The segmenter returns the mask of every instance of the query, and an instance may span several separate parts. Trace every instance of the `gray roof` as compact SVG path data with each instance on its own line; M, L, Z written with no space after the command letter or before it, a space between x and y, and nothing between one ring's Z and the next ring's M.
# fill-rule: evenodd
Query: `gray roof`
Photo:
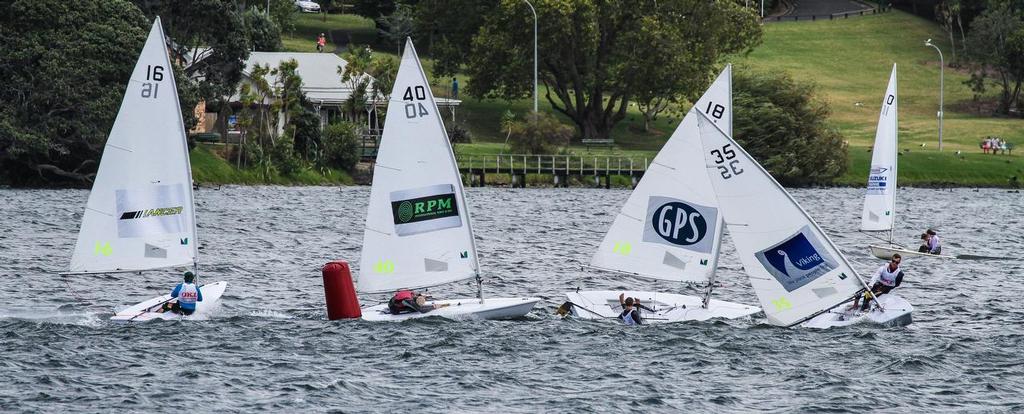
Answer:
M350 96L352 88L346 83L342 82L338 72L338 67L347 67L347 61L332 53L271 52L252 52L245 65L244 74L248 77L255 65L266 65L276 69L282 62L292 59L298 62L297 72L303 81L302 89L306 96L311 102L338 103L342 102ZM272 75L268 75L266 80L272 84L277 79Z

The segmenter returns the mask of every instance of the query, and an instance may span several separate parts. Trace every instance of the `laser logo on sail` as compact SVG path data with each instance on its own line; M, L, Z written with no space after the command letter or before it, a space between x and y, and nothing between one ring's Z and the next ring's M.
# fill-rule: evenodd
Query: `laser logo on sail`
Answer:
M703 253L710 253L712 248L711 237L707 236L714 234L717 221L717 209L667 197L652 196L649 200L647 215L647 220L645 224L643 241L664 244Z
M126 220L139 219L149 217L171 216L181 214L183 210L183 206L158 208L136 211L123 212L119 220Z
M830 256L807 226L804 226L801 231L781 242L755 254L757 259L774 278L788 291L793 291L811 282L838 267L838 263Z

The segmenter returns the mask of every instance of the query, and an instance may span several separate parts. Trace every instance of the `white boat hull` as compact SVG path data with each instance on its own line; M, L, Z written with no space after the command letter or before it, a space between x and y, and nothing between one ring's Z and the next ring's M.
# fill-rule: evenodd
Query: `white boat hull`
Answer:
M956 256L944 255L938 255L910 250L892 246L884 246L868 245L872 255L878 258L886 260L890 260L894 254L898 253L903 257L913 256L920 257L925 257L949 259L954 258Z
M656 292L636 291L580 291L566 293L568 300L573 303L572 316L581 319L593 319L618 318L622 311L619 301L620 293L640 300L640 304L654 310L654 312L641 309L641 315L645 323L653 324L692 321L705 321L713 319L733 319L750 316L761 311L759 307L712 299L707 308L702 308L702 298L686 295Z
M911 304L900 296L893 294L885 294L878 297L884 311L873 305L873 309L868 312L861 312L858 307L850 310L850 305L845 304L817 316L805 322L801 326L808 328L825 329L835 327L842 327L861 323L885 326L904 326L912 323L912 314L913 308Z
M219 301L227 286L227 281L218 281L220 282L205 284L199 288L203 296L203 301L197 303L196 310L192 315L186 316L171 312L159 312L162 304L172 299L169 294L153 298L119 311L112 317L111 321L124 323L131 322L143 322L157 319L166 320L205 320L209 318L209 313L219 305Z
M425 313L414 312L395 315L391 314L386 303L362 309L362 319L368 321L390 321L394 322L427 317L441 317L451 319L485 319L490 320L513 319L522 317L529 313L540 300L539 298L485 298L482 304L477 297L451 300L438 300L426 302L425 307L437 306L437 308Z

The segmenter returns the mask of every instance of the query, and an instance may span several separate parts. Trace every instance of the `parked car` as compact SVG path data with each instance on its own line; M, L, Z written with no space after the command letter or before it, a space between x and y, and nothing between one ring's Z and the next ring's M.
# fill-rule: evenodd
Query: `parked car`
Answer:
M314 13L318 13L322 10L319 4L312 1L298 0L293 3L300 12Z

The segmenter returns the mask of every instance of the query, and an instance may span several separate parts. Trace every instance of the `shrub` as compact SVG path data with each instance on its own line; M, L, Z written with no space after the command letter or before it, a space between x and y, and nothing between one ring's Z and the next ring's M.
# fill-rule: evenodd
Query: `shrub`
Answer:
M454 124L448 125L447 132L449 139L451 143L471 143L472 139L469 130L462 125L452 123Z
M808 83L798 83L785 73L751 73L747 71L737 71L734 81L734 105L735 109L734 134L737 141L783 185L802 186L830 183L848 169L847 147L841 134L826 122L830 109L827 103L815 98L815 85Z
M510 132L509 141L512 152L526 154L545 154L552 153L560 147L567 146L575 131L573 127L561 123L554 116L544 113L530 113L524 120L513 122L510 126Z
M323 160L329 166L339 168L348 171L352 170L358 162L361 156L361 135L362 129L361 125L343 121L343 122L332 124L325 128L322 138L323 148Z

